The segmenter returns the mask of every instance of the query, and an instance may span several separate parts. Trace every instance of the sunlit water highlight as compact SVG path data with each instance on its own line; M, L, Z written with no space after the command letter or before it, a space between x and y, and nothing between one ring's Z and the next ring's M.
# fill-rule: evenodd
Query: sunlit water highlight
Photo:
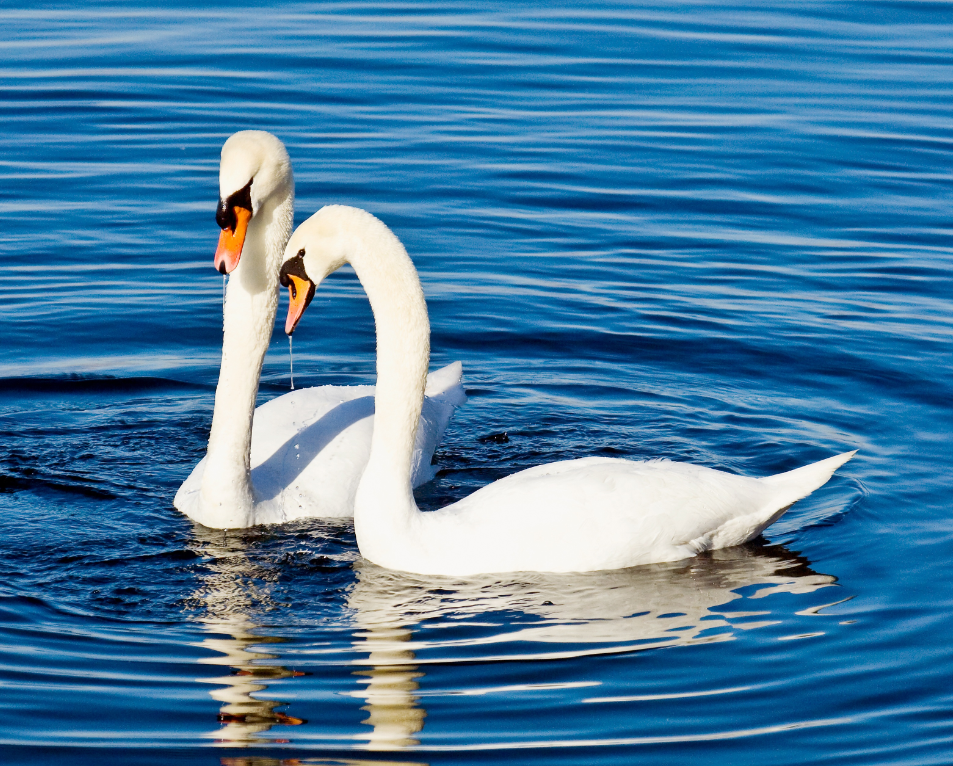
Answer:
M34 763L359 764L408 763L948 763L953 756L951 525L953 20L947 4L585 4L295 5L273 10L164 3L135 9L107 2L49 9L3 6L0 243L0 745L5 761ZM213 267L218 150L231 131L264 127L285 140L295 166L298 223L325 203L355 204L380 216L403 240L421 272L431 315L434 366L462 359L469 394L436 457L441 473L417 493L422 508L437 508L495 479L543 461L592 455L666 457L759 476L856 447L859 456L752 545L683 562L588 575L425 578L388 572L359 559L350 527L317 521L226 534L198 528L171 508L174 491L205 451L221 345L221 286ZM371 310L350 271L327 280L295 335L296 384L370 383L375 366ZM280 321L264 370L262 401L288 390L291 373Z

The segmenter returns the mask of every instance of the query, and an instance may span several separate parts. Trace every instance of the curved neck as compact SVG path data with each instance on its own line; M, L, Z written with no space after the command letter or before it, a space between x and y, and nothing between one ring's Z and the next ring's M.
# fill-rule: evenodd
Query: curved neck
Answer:
M370 214L354 208L327 207L322 218L322 232L342 250L341 257L352 265L367 295L374 314L377 338L377 377L374 427L369 462L358 490L355 509L355 522L358 527L372 526L382 534L394 521L417 512L411 491L411 475L416 433L423 402L429 361L430 327L424 295L416 270L401 242L384 224ZM401 513L393 512L398 505ZM375 498L385 499L381 504Z
M207 508L214 510L224 526L245 526L254 504L254 495L250 475L251 435L260 374L273 329L279 294L278 278L284 248L290 236L293 220L293 192L289 191L283 196L265 203L249 224L239 264L229 278L225 299L223 350L219 382L216 391L213 417L202 487L202 497Z

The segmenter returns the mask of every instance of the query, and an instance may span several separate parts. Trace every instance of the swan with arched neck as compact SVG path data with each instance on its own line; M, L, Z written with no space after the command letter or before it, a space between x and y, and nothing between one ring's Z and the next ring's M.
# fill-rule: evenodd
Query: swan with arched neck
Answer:
M285 329L292 332L317 284L346 262L352 265L371 303L377 330L377 365L376 416L370 458L355 499L355 531L362 556L386 568L426 574L457 575L515 571L584 572L684 559L705 551L738 545L754 538L796 502L824 484L855 452L847 452L789 472L763 478L733 475L705 467L665 460L637 461L598 457L555 462L524 470L493 483L440 510L421 513L411 493L414 440L422 408L429 355L429 322L423 290L412 262L398 238L377 218L357 208L329 205L298 227L288 244L280 278L293 294Z
M374 412L373 386L328 386L300 389L255 407L263 361L272 335L279 294L279 269L293 224L294 182L290 159L282 142L265 131L243 131L230 137L223 146L220 170L220 198L216 218L222 230L213 264L221 272L230 274L225 300L223 351L207 454L177 491L174 507L206 527L233 528L284 522L305 517L351 517L358 484L369 456ZM430 460L456 406L466 400L461 384L462 368L457 362L431 375L419 435L413 446L412 482L416 485L433 478Z

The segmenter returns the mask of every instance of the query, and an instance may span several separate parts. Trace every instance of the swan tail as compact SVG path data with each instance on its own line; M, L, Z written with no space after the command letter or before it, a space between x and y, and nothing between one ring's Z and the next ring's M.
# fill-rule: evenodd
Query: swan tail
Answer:
M752 539L777 520L796 502L822 486L828 481L836 470L854 456L858 450L853 450L786 472L763 478L758 480L769 488L769 499L765 505L763 516L746 539Z
M837 469L848 461L856 454L857 450L853 450L786 472L767 477L761 479L762 483L777 488L779 497L789 504L801 499L825 484Z
M438 467L430 464L436 448L441 441L456 407L465 403L467 399L462 382L462 363L455 362L429 374L427 378L426 395L417 429L412 467L412 486L416 487L434 479Z
M457 361L428 374L425 394L433 399L438 397L447 403L455 407L463 404L468 400L462 382L462 363Z

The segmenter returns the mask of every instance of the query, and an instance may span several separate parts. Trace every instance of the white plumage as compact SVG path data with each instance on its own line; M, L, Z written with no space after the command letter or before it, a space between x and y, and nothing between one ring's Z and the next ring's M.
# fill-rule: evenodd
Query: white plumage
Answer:
M704 551L741 544L755 537L794 503L825 483L855 452L848 452L793 471L762 479L733 475L703 467L661 460L635 461L605 458L586 458L543 465L506 477L439 511L420 513L411 494L414 432L421 409L429 354L429 323L423 294L414 266L396 236L374 216L352 207L326 206L298 228L288 246L282 271L303 271L315 286L345 262L351 262L372 304L378 335L377 413L370 458L355 499L355 529L362 556L384 567L426 574L461 575L513 571L591 571L682 559Z
M194 469L175 495L174 506L205 527L230 528L277 523L304 517L337 517L353 515L355 492L369 455L374 411L374 387L327 387L297 390L255 408L262 365L272 334L277 307L281 258L292 228L294 187L290 161L282 142L263 131L244 131L231 136L223 147L220 174L221 208L250 206L246 233L224 231L221 242L228 242L229 254L222 262L235 265L229 280L224 311L223 355L207 455ZM455 407L465 401L459 362L433 374L421 429L413 448L411 477L415 485L432 479L430 461Z
M297 390L268 401L256 409L251 439L250 474L256 500L250 525L280 523L307 517L353 517L356 490L369 457L374 415L374 386L323 386ZM462 386L462 365L456 362L430 374L414 452L412 482L415 487L430 481L435 474L430 462L456 407L467 401ZM217 526L202 520L201 489L206 462L202 459L176 493L175 506L184 513L208 526Z

